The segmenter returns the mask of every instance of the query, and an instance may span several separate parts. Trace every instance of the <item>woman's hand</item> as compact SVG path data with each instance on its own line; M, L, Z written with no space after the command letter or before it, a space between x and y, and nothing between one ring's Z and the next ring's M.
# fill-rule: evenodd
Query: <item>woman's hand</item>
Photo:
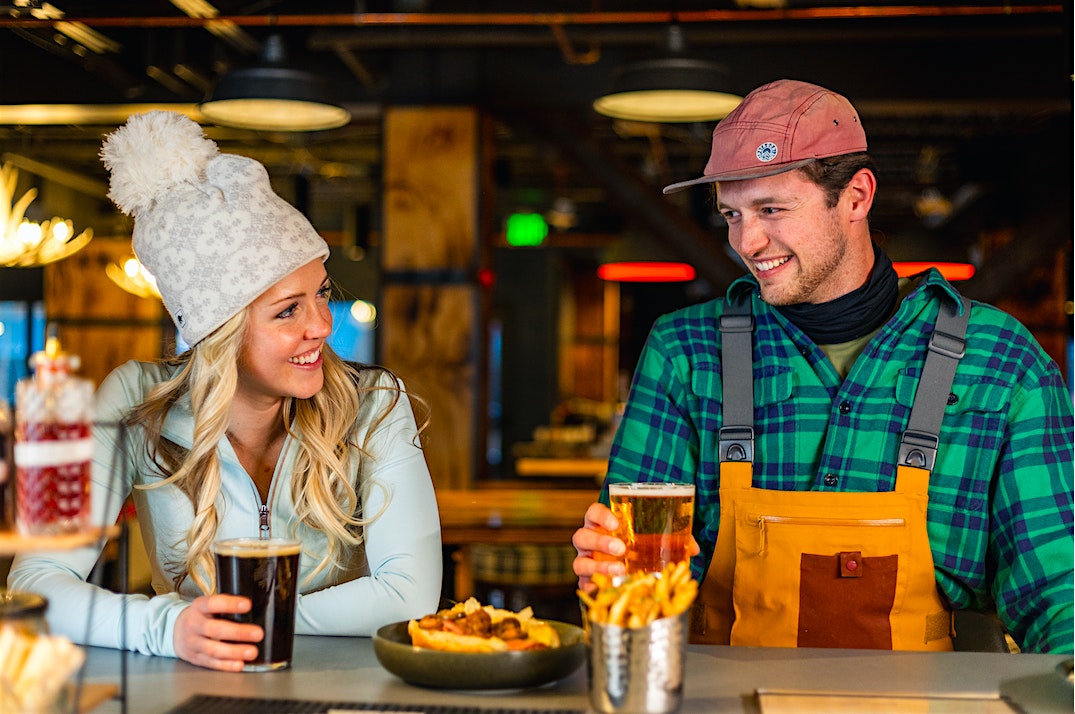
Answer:
M178 657L198 666L227 671L241 671L244 664L257 656L257 647L250 643L260 642L264 635L262 627L215 618L216 614L239 614L248 612L251 607L250 599L239 596L218 594L198 597L180 613L176 621L173 638L175 650Z
M626 546L624 542L613 535L618 526L618 521L609 508L601 503L592 503L586 511L583 527L577 530L572 538L572 543L578 554L573 563L574 573L579 576L579 589L586 589L590 582L590 578L594 573L601 572L614 576L626 574L626 568L623 560L626 553Z

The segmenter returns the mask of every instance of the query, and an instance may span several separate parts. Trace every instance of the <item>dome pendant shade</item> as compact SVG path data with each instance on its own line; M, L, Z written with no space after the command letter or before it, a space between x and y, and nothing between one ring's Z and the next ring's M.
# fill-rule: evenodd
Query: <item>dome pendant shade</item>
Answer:
M282 42L278 36L268 38L262 64L252 67L233 70L222 77L199 108L202 115L208 120L220 125L247 129L281 131L312 131L336 128L347 124L351 118L350 112L333 101L331 85L326 78L309 71L284 65Z
M728 73L723 65L710 61L684 55L685 43L679 26L671 26L668 31L665 56L633 62L620 67L613 73L611 91L594 101L593 108L600 114L618 119L654 122L692 122L718 120L724 117L742 101L742 97L726 90L731 86Z
M625 66L614 83L612 92L594 101L594 108L598 113L617 119L668 123L718 120L730 113L742 100L741 96L713 89L727 84L719 78L726 76L720 67L706 61L686 58L667 58L645 61Z

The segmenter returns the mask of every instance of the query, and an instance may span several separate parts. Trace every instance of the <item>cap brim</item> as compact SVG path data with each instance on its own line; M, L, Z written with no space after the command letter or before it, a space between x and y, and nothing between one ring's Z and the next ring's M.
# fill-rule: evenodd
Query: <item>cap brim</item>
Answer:
M760 178L775 175L804 166L815 161L815 157L776 165L769 165L705 176L695 179L671 184L663 188L663 194L671 194L691 186L700 184Z

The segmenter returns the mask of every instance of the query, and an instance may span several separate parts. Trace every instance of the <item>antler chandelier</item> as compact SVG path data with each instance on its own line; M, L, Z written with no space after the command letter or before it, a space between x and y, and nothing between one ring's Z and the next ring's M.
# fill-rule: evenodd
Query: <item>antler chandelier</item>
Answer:
M18 178L18 170L6 162L0 168L0 267L37 267L66 258L84 247L92 238L92 228L85 229L82 233L75 235L72 221L57 217L37 223L29 221L24 215L27 208L37 196L37 188L31 188L16 201L15 194Z
M121 265L114 263L109 263L105 269L107 276L118 286L129 293L144 298L161 298L155 277L133 256L129 256Z

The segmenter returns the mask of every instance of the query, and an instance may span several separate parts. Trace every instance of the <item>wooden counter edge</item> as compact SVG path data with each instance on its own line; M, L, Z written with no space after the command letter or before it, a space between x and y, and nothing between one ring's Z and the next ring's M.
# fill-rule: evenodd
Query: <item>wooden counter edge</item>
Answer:
M436 494L443 528L483 528L491 530L514 528L557 528L581 526L587 507L598 499L599 491L595 489L508 489L490 490L476 489L472 490L438 490Z

